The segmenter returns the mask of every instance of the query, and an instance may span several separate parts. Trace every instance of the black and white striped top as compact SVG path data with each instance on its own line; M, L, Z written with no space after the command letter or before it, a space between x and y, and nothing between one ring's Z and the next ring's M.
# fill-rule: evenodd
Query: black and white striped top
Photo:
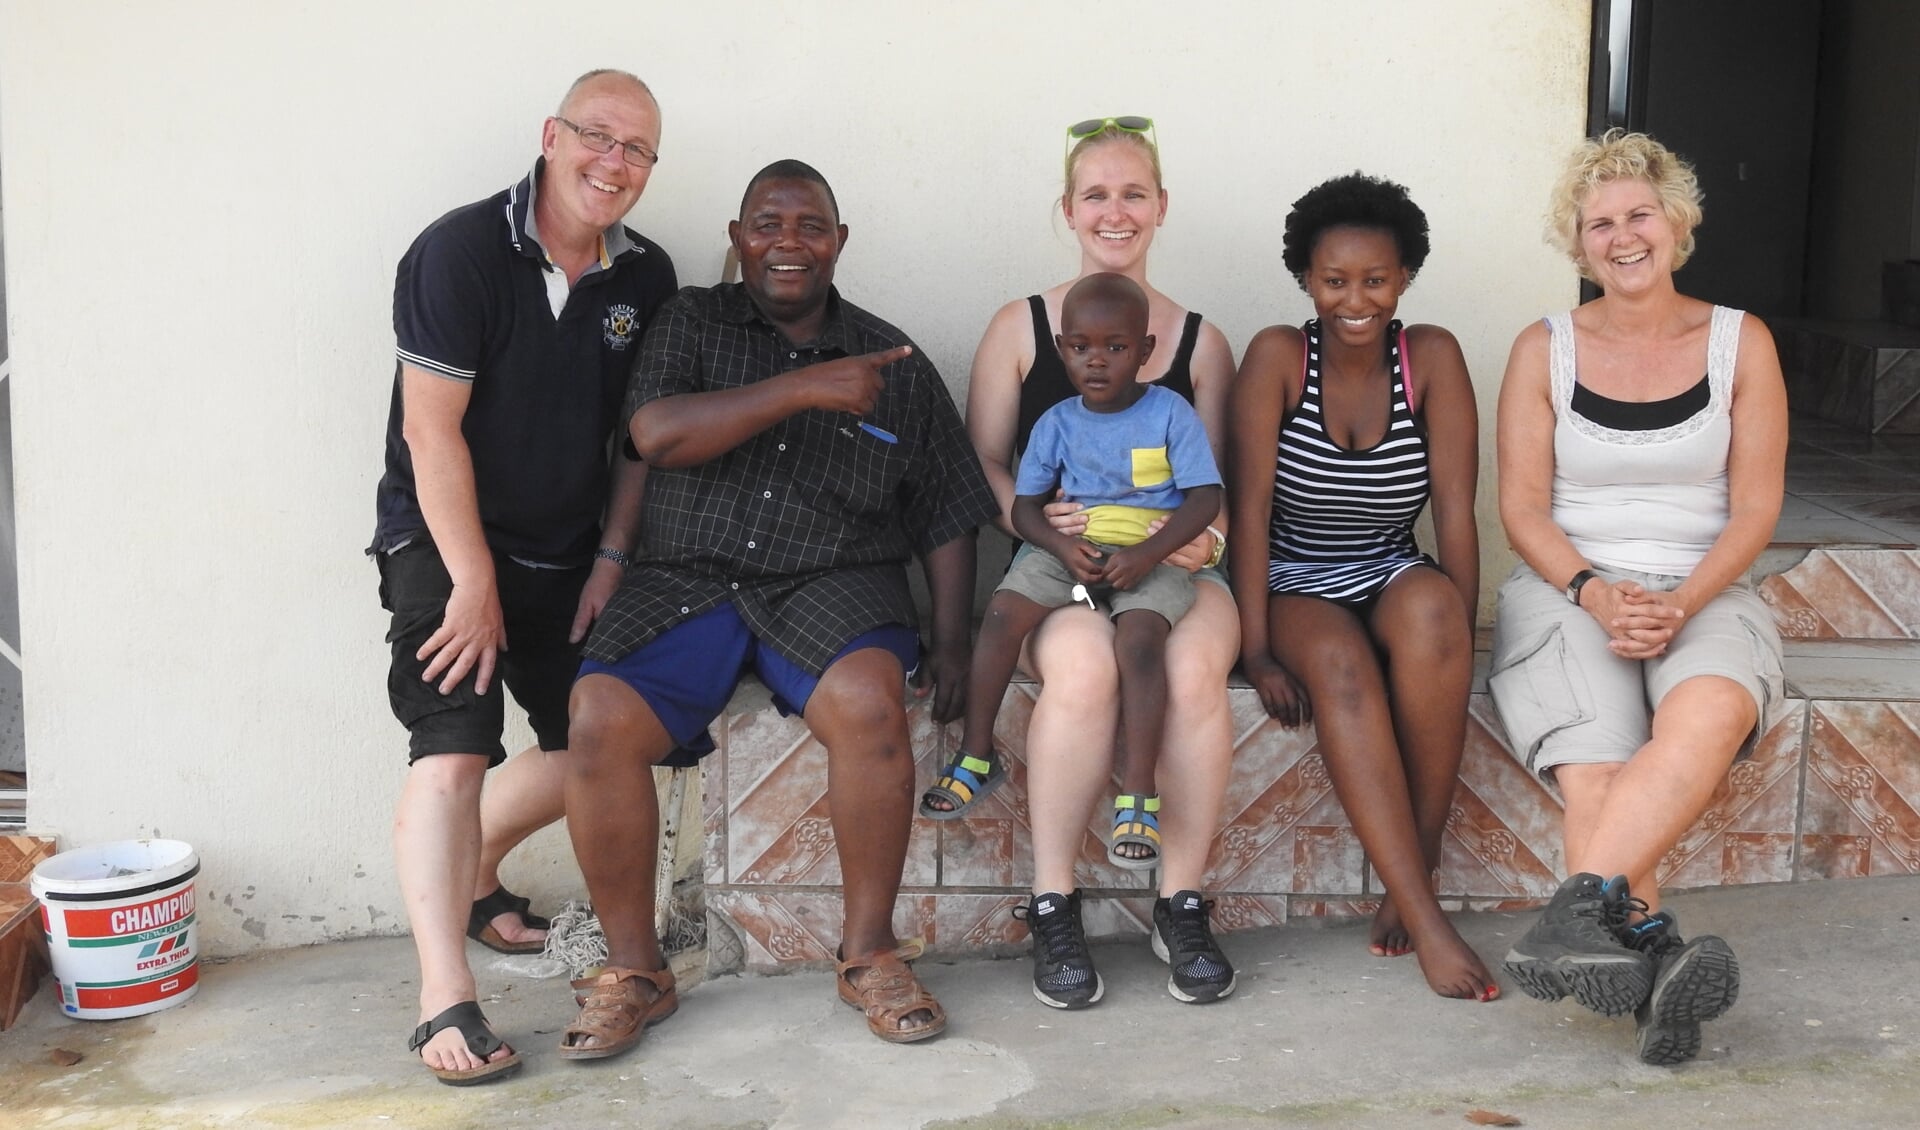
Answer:
M1350 451L1337 445L1326 431L1322 414L1321 323L1315 319L1302 328L1308 344L1300 405L1282 422L1277 441L1275 488L1269 532L1269 587L1272 592L1316 596L1343 602L1363 602L1379 594L1397 575L1416 564L1434 564L1415 544L1411 527L1430 496L1428 445L1409 404L1403 367L1401 323L1392 322L1387 335L1392 384L1389 424L1383 439L1370 449Z

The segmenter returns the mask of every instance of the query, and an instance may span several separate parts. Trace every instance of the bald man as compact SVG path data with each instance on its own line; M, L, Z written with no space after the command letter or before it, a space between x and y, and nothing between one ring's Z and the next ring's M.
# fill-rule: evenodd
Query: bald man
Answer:
M421 965L420 1024L408 1044L442 1083L464 1085L502 1078L519 1068L519 1054L492 1033L479 1009L464 936L505 952L539 952L545 923L498 883L497 866L507 850L563 811L564 770L553 754L567 746L569 690L578 668L580 642L618 584L634 546L645 467L615 440L627 375L652 312L677 289L673 265L664 250L622 224L647 184L658 153L661 113L648 87L632 74L601 69L578 78L541 130L541 154L528 175L501 193L441 216L416 239L399 264L394 301L397 365L371 554L379 565L381 603L391 613L389 694L394 713L410 732L409 766L394 826L396 866ZM526 711L539 744L510 760L505 757L503 684ZM505 762L497 775L481 800L484 773Z

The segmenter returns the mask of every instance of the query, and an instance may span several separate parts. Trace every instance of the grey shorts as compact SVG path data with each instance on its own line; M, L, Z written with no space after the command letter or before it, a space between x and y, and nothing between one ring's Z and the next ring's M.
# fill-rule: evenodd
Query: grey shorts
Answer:
M1090 595L1107 608L1110 617L1130 610L1148 610L1159 614L1172 626L1189 611L1195 600L1194 573L1165 563L1155 567L1134 589L1120 590L1105 586L1092 587ZM1009 591L1047 608L1057 608L1073 602L1072 590L1076 582L1060 561L1051 554L1030 545L1023 546L995 591ZM1122 547L1100 545L1102 551L1113 552Z
M1689 678L1712 675L1727 678L1746 688L1757 705L1757 722L1738 754L1743 760L1784 704L1782 644L1769 611L1745 582L1735 582L1688 619L1662 655L1648 660L1622 659L1608 651L1608 633L1593 617L1522 562L1499 589L1489 689L1513 747L1533 772L1550 784L1555 765L1624 762L1651 738L1652 713L1669 692ZM1685 578L1610 569L1597 571L1606 581L1633 580L1652 590L1671 591Z

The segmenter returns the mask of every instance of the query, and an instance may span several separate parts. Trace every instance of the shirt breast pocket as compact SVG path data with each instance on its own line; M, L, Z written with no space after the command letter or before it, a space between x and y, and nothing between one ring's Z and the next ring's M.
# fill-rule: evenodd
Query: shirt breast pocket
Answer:
M1167 447L1163 446L1152 448L1132 448L1132 485L1137 488L1146 488L1160 485L1170 480L1172 476Z
M909 463L898 442L889 442L873 435L849 418L833 429L833 459L807 480L824 502L853 520L884 525L893 520L895 494L907 472Z

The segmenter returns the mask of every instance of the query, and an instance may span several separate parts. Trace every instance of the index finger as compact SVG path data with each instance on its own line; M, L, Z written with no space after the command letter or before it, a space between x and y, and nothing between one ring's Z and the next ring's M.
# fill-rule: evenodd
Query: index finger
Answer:
M911 355L913 351L913 347L909 345L903 345L865 355L863 360L877 367L886 365L905 358Z

